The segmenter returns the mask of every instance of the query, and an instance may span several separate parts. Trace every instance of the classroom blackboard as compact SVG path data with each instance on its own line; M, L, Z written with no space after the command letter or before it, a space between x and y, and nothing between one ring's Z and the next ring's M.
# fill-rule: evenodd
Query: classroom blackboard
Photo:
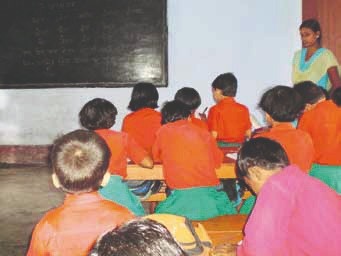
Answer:
M68 87L125 87L132 86L138 82L151 82L159 86L167 86L167 19L166 14L167 0L0 0L0 88L45 88Z

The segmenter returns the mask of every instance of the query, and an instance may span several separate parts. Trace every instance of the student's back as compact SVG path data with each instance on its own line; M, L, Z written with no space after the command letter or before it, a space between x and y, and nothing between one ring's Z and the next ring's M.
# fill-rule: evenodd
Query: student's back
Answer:
M89 131L77 130L62 137L55 142L51 155L53 171L53 182L56 187L60 188L67 193L63 204L45 214L34 229L30 246L27 255L87 255L91 247L99 235L105 231L114 228L128 220L133 218L133 214L127 209L122 206L110 201L103 199L99 194L97 190L109 180L110 175L106 172L108 165L110 156L110 152L104 140L94 133Z
M226 73L220 75L213 81L212 86L213 97L217 103L216 105L210 108L208 115L208 127L214 137L219 141L230 143L242 143L251 133L251 124L248 107L236 102L234 98L236 96L237 86L237 80L232 73Z
M314 162L321 164L334 165L341 165L341 157L339 157L339 151L335 151L331 152L331 149L337 148L340 142L338 138L340 138L341 124L341 107L339 107L331 100L324 100L316 105L313 109L306 111L301 117L299 121L298 128L299 129L306 132L311 136L315 149L315 153Z
M154 109L158 107L157 103L159 96L156 88L153 84L149 83L139 83L134 86L132 93L130 102L128 107L132 112L123 118L122 131L127 132L131 136L149 153L151 153L151 149L153 144L155 140L155 134L157 130L161 127L161 113Z
M307 172L310 170L313 161L314 151L313 143L308 133L295 129L291 123L296 119L304 107L302 99L298 93L292 88L285 86L275 86L264 93L261 98L259 105L261 109L265 112L265 116L268 123L271 127L270 130L256 135L255 137L267 137L280 143L285 150L289 158L290 163L298 165L303 170Z

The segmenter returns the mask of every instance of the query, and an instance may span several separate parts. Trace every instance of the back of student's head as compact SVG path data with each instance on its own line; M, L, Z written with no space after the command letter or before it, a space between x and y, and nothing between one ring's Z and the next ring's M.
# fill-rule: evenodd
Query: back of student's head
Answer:
M201 98L198 92L193 88L187 87L183 87L176 92L174 99L182 102L188 106L189 107L191 111L196 110L201 104Z
M272 88L267 91L263 94L259 103L259 107L271 117L274 121L281 122L291 122L295 120L299 115L304 108L304 104L301 97L298 92L296 92L293 88L279 85Z
M90 253L89 256L185 256L187 255L176 242L168 230L161 224L153 220L147 219L138 219L127 223L118 228L108 232L99 239Z
M88 192L98 190L108 167L110 156L111 156L110 151L105 141L93 131L80 130L76 130L57 139L54 143L50 157L53 171L57 177L61 187L64 191L69 193Z
M165 124L176 121L186 119L190 116L191 112L190 108L185 104L182 102L177 100L173 100L173 101L166 102L163 106L161 110L162 119L161 120L161 124Z
M212 83L212 88L221 90L223 96L235 97L236 96L237 88L237 80L233 73L223 73L225 74L221 74L215 78L215 79Z
M294 85L294 90L299 93L302 99L304 104L311 104L311 105L315 104L320 100L324 98L325 98L325 96L321 88L311 81L302 81L304 82L300 82Z
M332 100L337 106L341 107L341 87L339 87L333 91L331 96Z
M143 108L152 108L154 109L158 107L157 101L158 103L159 96L158 92L154 84L150 83L139 83L134 86L131 96L131 99L127 108L133 111L136 111Z
M79 113L80 122L83 127L91 130L104 129L108 129L112 127L115 123L117 112L116 106L109 101L105 99L99 98L95 98L85 104Z
M286 153L282 146L277 142L267 138L258 137L250 140L244 143L239 151L237 161L237 174L239 178L245 177L249 175L248 169L254 167L259 167L269 171L284 167L289 165L289 161Z

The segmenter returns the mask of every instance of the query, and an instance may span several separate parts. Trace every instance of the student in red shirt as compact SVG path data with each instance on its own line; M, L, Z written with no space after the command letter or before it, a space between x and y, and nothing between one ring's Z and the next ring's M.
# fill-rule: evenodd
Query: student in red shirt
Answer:
M236 96L237 88L237 78L231 73L225 73L218 76L212 83L212 89L213 97L217 104L210 108L208 115L208 126L214 138L224 146L224 144L233 143L231 144L241 143L251 135L251 123L249 115L249 111L247 107L235 101L234 97Z
M167 199L158 205L155 212L160 213L167 213L184 216L190 219L202 220L225 214L233 214L237 212L232 206L225 192L223 192L220 182L215 173L215 169L221 165L223 158L222 152L218 149L214 140L210 133L190 122L189 117L191 113L189 108L181 102L175 100L165 104L161 111L162 115L162 126L157 133L157 137L153 149L153 158L162 162L165 181L171 191Z
M326 100L324 93L317 85L309 81L305 81L295 85L294 87L302 96L305 100L305 111L300 118L298 125L298 129L307 132L311 137L314 144L315 152L314 162L319 164L328 165L341 165L341 158L338 150L336 150L340 144L341 118L341 108L336 105L332 100Z
M188 106L191 111L191 113L190 118L192 123L206 130L208 130L207 122L195 116L195 112L197 109L201 104L201 98L198 92L193 88L188 87L184 87L182 88L176 92L174 99L182 102Z
M155 134L157 130L161 127L161 113L155 110L158 106L157 104L159 97L158 91L155 86L151 83L139 83L134 86L132 93L130 102L128 107L132 112L123 118L122 131L127 133L137 141L147 152L151 153L152 146L155 140Z
M98 190L100 186L108 182L110 175L107 171L110 157L110 152L104 140L93 131L77 130L63 136L55 141L51 154L51 158L53 171L52 177L54 185L67 193L63 204L56 208L47 212L39 222L34 229L29 249L27 253L28 256L47 255L62 255L66 256L70 255L87 255L98 236L108 229L112 229L134 217L132 213L127 209L113 202L105 200L99 195Z
M295 164L299 166L301 170L308 172L310 169L313 161L314 153L314 148L312 140L308 133L294 128L291 122L295 120L303 110L304 106L302 99L298 93L292 88L285 86L275 86L264 93L260 101L259 106L265 113L265 119L271 128L267 131L256 135L255 137L267 137L280 143L285 150L289 158L291 164Z
M137 215L144 215L144 210L140 201L129 189L126 183L121 180L126 177L127 160L130 159L136 163L144 167L149 168L153 168L153 161L145 150L127 133L110 130L110 128L114 125L117 113L116 107L110 102L104 99L99 98L95 98L84 105L79 114L81 125L89 130L93 130L105 140L111 151L111 156L108 170L112 174L108 185L100 189L100 194L107 199L125 206Z

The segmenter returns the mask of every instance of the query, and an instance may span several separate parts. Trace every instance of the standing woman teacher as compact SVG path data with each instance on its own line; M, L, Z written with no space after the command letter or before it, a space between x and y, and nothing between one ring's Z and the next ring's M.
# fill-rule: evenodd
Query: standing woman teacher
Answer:
M341 81L338 69L339 64L333 53L329 50L321 46L322 35L320 25L318 21L314 19L308 19L303 21L299 28L302 42L302 49L296 52L294 56L293 63L292 78L293 84L303 81L309 80L329 91L330 90L341 86Z

